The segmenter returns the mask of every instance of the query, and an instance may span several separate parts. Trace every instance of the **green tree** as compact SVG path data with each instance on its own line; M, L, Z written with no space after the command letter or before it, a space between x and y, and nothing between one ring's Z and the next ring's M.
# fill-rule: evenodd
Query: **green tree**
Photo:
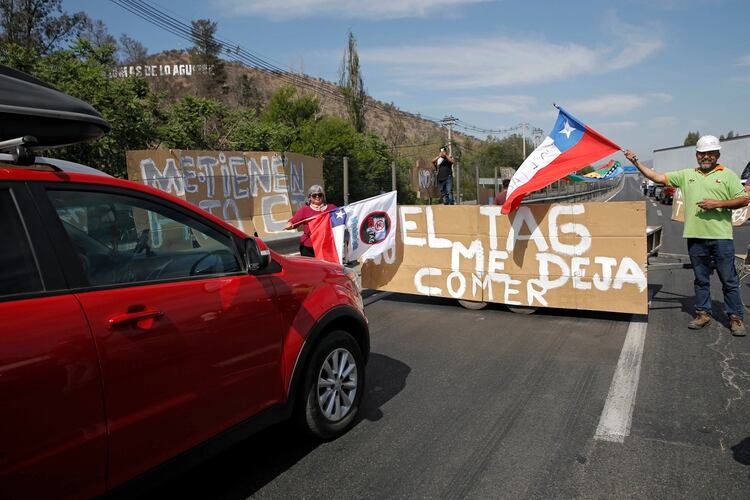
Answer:
M190 52L191 62L199 68L196 75L196 79L199 95L206 97L215 97L225 94L228 90L226 86L227 76L225 64L220 57L222 46L215 38L217 23L206 19L192 20L191 35L193 46Z
M283 85L272 96L268 104L262 117L263 121L268 121L283 124L298 130L306 123L315 120L320 111L320 103L317 97L310 95L297 95L296 88L290 85Z
M236 88L237 102L240 107L249 108L257 112L261 109L262 105L261 98L255 78L247 74L241 74L236 81Z
M389 191L391 186L391 163L393 159L389 146L378 136L368 133L358 133L348 121L339 117L324 116L320 120L308 123L303 126L297 139L292 146L291 151L324 158L324 177L328 199L337 204L343 203L343 158L348 157L350 202L376 195L382 190ZM413 197L409 192L407 175L402 175L397 177L400 202L413 202ZM408 161L401 164L404 169L408 168Z
M112 128L108 134L94 142L70 146L55 150L51 155L98 168L115 176L124 177L126 173L125 151L129 149L144 149L154 145L157 123L160 118L158 100L144 80L139 78L111 79L106 76L114 64L114 46L93 47L88 40L81 39L69 49L60 50L35 60L31 68L27 68L29 73L68 94L88 102L108 121ZM14 53L9 50L10 60L14 59ZM14 50L22 52L20 47L14 45Z
M225 105L215 100L193 96L184 96L172 104L167 111L165 123L159 127L158 135L166 147L178 149L204 149L208 150L223 149L227 143L224 126L228 111Z
M295 130L286 124L260 120L254 110L248 109L241 109L232 113L226 121L229 125L227 132L228 149L244 151L288 151L295 137Z
M75 38L89 25L88 17L82 12L70 14L62 10L62 0L0 0L0 59L10 63L13 67L23 71L30 71L36 59L49 54Z
M700 137L700 132L698 131L694 131L696 132L689 132L684 140L683 144L684 146L688 146L695 145Z
M355 37L351 31L348 32L348 43L344 54L340 71L340 84L350 121L357 132L363 132L366 126L365 121L366 94L360 70L359 61Z

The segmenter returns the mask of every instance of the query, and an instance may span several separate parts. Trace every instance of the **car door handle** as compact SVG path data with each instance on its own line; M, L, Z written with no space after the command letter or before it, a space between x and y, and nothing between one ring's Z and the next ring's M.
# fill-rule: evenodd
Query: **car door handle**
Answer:
M158 309L146 307L136 311L118 314L109 318L108 322L110 328L114 328L127 325L136 324L140 327L145 328L150 328L152 321L145 324L137 324L145 320L152 320L159 318L165 314Z

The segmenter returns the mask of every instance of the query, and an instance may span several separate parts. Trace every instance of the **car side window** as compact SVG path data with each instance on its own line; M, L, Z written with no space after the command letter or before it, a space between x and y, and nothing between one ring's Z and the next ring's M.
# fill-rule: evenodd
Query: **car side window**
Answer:
M91 285L104 285L134 283L233 273L242 270L233 248L231 238L201 222L186 216L179 212L139 198L93 191L51 190L47 192L79 259Z
M9 189L0 189L0 234L4 238L0 247L0 297L5 296L40 291L44 288L26 231L13 196Z

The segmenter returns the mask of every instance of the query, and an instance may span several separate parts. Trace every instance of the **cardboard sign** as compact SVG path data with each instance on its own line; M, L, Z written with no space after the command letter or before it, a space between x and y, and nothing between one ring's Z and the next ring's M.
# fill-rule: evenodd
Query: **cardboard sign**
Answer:
M440 197L440 192L437 183L435 167L428 161L424 159L419 159L412 168L411 175L411 182L412 190L417 192L419 198L423 198Z
M684 204L684 200L680 189L676 189L673 199L671 219L675 221L684 222L684 212L683 208ZM747 206L732 210L732 226L742 226L748 218L748 206Z
M248 234L269 237L292 234L296 231L284 231L287 221L304 202L307 189L314 184L324 185L322 171L322 159L289 153L167 150L138 150L127 152L128 178L175 195L219 217Z
M570 204L525 204L509 216L500 215L500 206L399 206L399 232L395 249L377 260L365 262L362 267L362 287L388 291L524 306L578 309L647 314L647 288L646 211L643 201Z

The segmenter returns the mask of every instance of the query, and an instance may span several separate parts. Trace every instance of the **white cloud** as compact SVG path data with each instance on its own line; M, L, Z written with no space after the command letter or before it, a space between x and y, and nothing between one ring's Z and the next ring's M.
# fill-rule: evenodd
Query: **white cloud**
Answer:
M569 103L565 103L565 108L570 110L576 115L614 115L626 113L642 107L648 103L647 97L630 94L609 94L583 100L574 101Z
M447 89L486 88L516 85L529 85L553 82L627 68L640 62L661 47L661 43L655 40L648 42L641 40L629 41L620 46L597 48L576 43L552 42L541 40L522 40L517 38L491 37L487 38L454 39L450 41L419 45L410 45L388 48L360 49L360 59L369 66L379 66L381 72L389 74L398 85ZM458 63L446 64L446 60Z
M629 24L618 17L616 10L610 9L604 17L603 31L612 33L622 46L621 50L608 59L605 63L607 70L613 70L629 68L646 59L663 47L665 43L654 33L658 33L662 30L657 26L641 26Z
M602 116L619 115L652 105L656 102L667 103L671 102L672 98L671 94L661 93L651 93L642 95L630 94L608 94L580 100L568 102L564 103L565 108L570 110L574 115L598 115Z
M450 109L466 111L475 111L491 113L510 114L522 114L527 112L530 108L536 104L536 100L533 96L517 95L506 95L508 96L478 97L455 98L446 102Z
M424 17L449 10L455 14L455 8L470 4L492 2L496 0L385 0L373 1L351 0L287 0L280 2L276 0L221 0L222 7L235 15L244 15L278 20L299 19L311 17L332 16L340 18L389 19Z
M650 93L652 94L648 94L648 97L661 102L665 104L672 102L673 98L674 97L670 94L666 93Z
M629 129L636 128L639 124L634 121L620 121L616 122L607 122L597 123L596 129L602 130L621 129Z
M676 126L680 124L681 122L677 117L673 116L657 116L649 119L649 125L653 128L661 129L666 128L671 128Z
M738 58L737 63L738 66L750 66L750 54Z
M546 42L512 40L507 38L490 38L486 39L468 39L425 45L375 49L360 49L360 59L368 65L382 66L384 72L390 73L399 84L420 87L451 89L506 86L517 84L529 84L559 80L594 71L602 56L601 52L578 44L558 44ZM446 65L446 61L458 62Z

